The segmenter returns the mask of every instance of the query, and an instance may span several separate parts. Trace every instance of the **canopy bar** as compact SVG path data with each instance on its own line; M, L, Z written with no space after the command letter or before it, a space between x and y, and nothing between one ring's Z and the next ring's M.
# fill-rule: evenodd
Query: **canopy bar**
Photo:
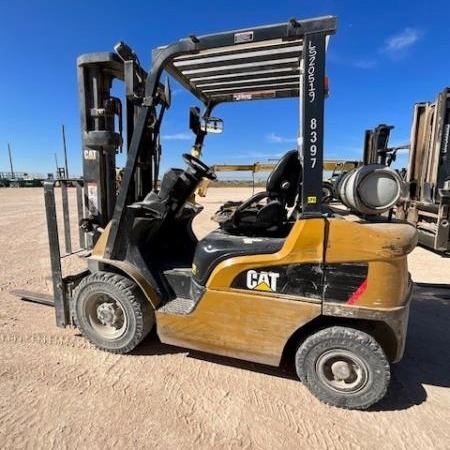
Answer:
M211 96L213 103L232 102L248 100L270 99L279 98L284 98L299 97L299 88L282 88L284 89L270 90L265 90L245 92L240 92L226 93L214 95Z
M238 79L248 79L257 78L263 75L269 75L273 76L277 74L284 75L299 75L300 71L298 67L298 69L288 67L284 68L281 68L269 70L257 70L250 72L243 72L236 74L229 74L209 76L195 77L190 78L192 83L196 83L210 81L216 81L218 82L229 79L233 80Z
M224 75L243 76L239 69L247 69L250 71L265 70L267 73L274 69L283 68L287 68L291 70L299 70L298 66L295 64L298 63L298 57L281 59L278 60L264 61L231 65L227 65L211 68L206 68L194 70L187 70L179 73L190 79L190 75L197 75L204 73L211 75Z
M252 62L257 61L266 61L270 55L275 59L283 57L298 57L302 49L300 45L293 46L267 49L263 47L263 49L256 51L233 54L227 53L220 56L186 59L180 61L176 58L173 65L180 70L210 67L216 67L218 63L225 61L229 63L236 63L250 61Z
M278 38L279 39L265 40L267 41L245 43L239 44L223 47L206 49L201 52L203 56L219 56L229 54L229 53L238 54L243 52L257 50L263 47L267 49L276 48L280 48L288 46L293 45L291 41L285 40ZM191 59L197 56L190 54L188 55L181 55L176 58L179 61L187 59Z
M235 85L241 85L252 84L260 82L268 83L288 81L299 83L299 73L292 75L285 75L277 77L257 78L251 78L245 77L238 80L229 81L213 82L196 83L198 88L205 88Z
M205 89L204 91L205 93L214 95L216 93L233 91L231 92L244 92L256 90L263 90L272 89L277 90L281 88L298 88L298 81L294 82L258 83L248 86L242 85L230 87L211 89Z

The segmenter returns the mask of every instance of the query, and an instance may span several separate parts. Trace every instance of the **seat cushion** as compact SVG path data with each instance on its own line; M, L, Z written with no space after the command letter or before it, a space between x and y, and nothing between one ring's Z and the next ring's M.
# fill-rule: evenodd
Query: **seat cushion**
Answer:
M276 199L264 205L260 204L250 205L241 210L242 202L227 202L215 213L214 220L218 222L222 230L232 234L238 234L248 236L268 236L273 235L272 231L276 231L287 219L286 211L282 204Z
M210 233L197 244L193 262L193 278L199 285L205 285L214 268L221 262L231 257L248 255L267 254L275 253L281 249L285 240L284 238L273 238L265 237L251 238L243 236L232 235L222 230L217 230Z

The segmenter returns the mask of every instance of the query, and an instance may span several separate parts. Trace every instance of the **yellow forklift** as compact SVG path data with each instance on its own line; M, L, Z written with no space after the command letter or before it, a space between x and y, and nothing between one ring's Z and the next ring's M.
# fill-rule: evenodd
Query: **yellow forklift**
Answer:
M114 53L86 54L77 59L83 146L83 179L66 181L76 184L80 219L79 237L87 262L87 270L63 278L53 182L44 186L54 289L53 298L22 292L21 297L54 305L58 327L76 326L85 338L102 350L115 353L129 353L155 328L161 342L274 366L292 362L301 381L322 401L341 408L366 409L386 394L390 378L390 363L400 360L404 348L412 286L407 267L407 255L416 245L415 227L365 213L343 215L322 204L323 136L325 85L325 54L330 36L336 32L336 18L329 16L201 36L191 36L153 51L151 71L145 72L134 52L124 42L117 45ZM301 101L299 148L282 157L267 180L267 189L238 206L228 229L219 228L198 241L192 230L192 221L202 208L192 195L203 178L216 179L214 171L198 157L207 133L220 132L223 122L211 114L223 102L262 101L290 97ZM160 127L171 100L169 81L160 81L166 73L201 101L205 109L190 108L190 127L194 133L194 154L182 154L187 168L171 168L158 180L161 153ZM64 233L67 253L72 253L66 183L62 183ZM116 183L115 156L124 144L128 157L118 192ZM110 92L115 79L125 81L125 105ZM126 143L122 137L122 117L126 128Z

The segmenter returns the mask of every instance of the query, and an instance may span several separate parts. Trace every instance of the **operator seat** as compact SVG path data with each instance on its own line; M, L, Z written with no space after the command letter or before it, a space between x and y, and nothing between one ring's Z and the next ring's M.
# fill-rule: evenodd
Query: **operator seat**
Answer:
M232 211L218 219L221 228L229 233L234 234L253 236L260 236L276 234L283 226L287 221L287 207L294 206L297 195L299 192L299 185L301 181L302 169L297 150L290 150L279 161L272 171L267 180L265 191L254 195L249 199L243 202ZM267 203L262 206L257 204L267 198ZM223 210L225 213L226 207L224 204Z

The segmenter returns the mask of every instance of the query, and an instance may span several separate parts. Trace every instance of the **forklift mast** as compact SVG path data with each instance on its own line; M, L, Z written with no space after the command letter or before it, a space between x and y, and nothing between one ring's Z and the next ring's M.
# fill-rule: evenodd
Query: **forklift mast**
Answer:
M366 130L365 133L364 143L363 162L364 165L375 164L379 164L386 165L387 161L387 155L391 149L388 148L388 144L391 130L395 127L385 124L381 124L372 130Z
M118 56L111 53L101 53L82 56L77 60L82 136L83 177L85 184L85 200L87 216L100 226L105 228L112 215L116 194L115 178L116 154L122 144L122 137L120 131L116 130L115 115L121 116L121 103L119 99L113 97L111 92L114 79L124 79L123 65Z
M397 213L397 217L410 221L417 227L420 243L425 246L441 252L450 252L450 152L449 147L450 125L450 88L446 87L438 96L435 102L424 102L416 103L414 107L409 160L407 175L407 181L409 185L409 195L402 201Z
M450 88L445 88L438 96L437 100L433 103L427 102L417 103L414 108L414 114L411 135L411 150L408 171L408 181L413 183L412 199L420 201L438 204L442 196L449 196L442 193L445 183L450 180L450 152L449 148L450 124Z
M121 42L115 46L115 53L98 53L82 55L77 60L81 125L82 152L83 166L85 216L95 226L103 228L110 222L113 216L117 195L116 156L124 146L128 149L134 130L136 116L144 98L146 73L140 64L134 52L125 44ZM133 182L128 184L127 199L130 202L139 200L152 188L154 177L154 165L159 162L159 141L149 145L149 136L143 132L142 143L147 144L145 150L140 153L137 159L137 169ZM120 98L112 95L115 80L125 83L125 109ZM86 247L92 247L96 242L92 239ZM123 125L124 117L126 125L124 130ZM124 131L127 136L124 144Z

